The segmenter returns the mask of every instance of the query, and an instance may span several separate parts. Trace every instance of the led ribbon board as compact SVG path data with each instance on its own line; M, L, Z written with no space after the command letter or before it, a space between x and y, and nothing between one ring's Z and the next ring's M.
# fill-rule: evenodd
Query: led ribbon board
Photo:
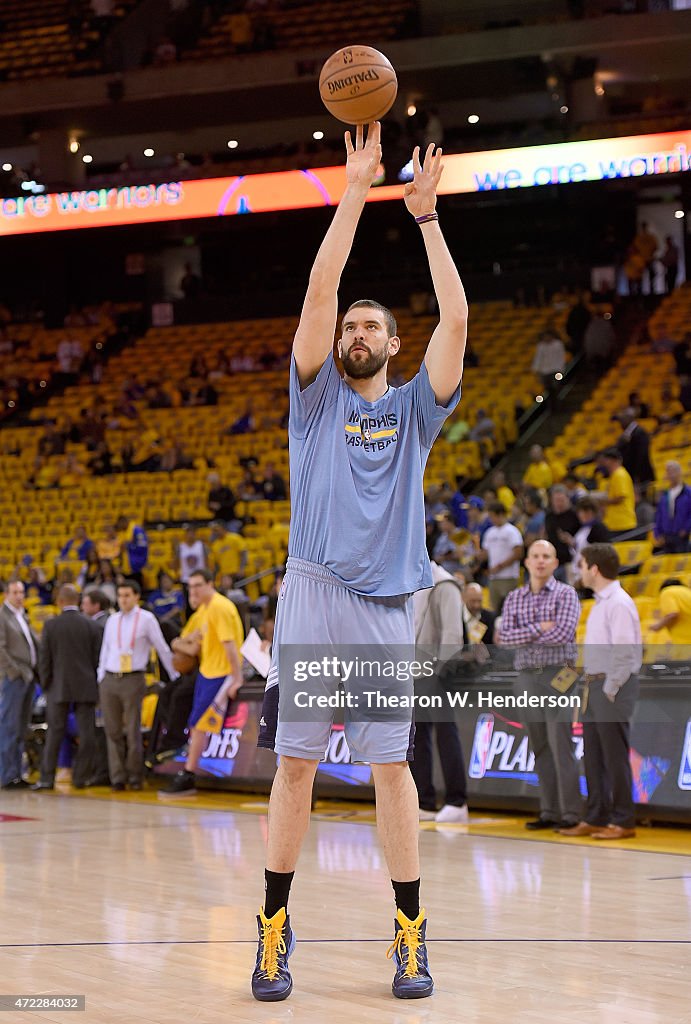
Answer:
M7 235L182 220L329 206L337 204L346 185L343 166L209 179L67 191L0 200L0 235ZM691 131L449 155L444 158L444 173L440 185L439 194L490 192L554 184L671 174L691 170ZM383 201L403 198L403 184L373 188L367 201Z

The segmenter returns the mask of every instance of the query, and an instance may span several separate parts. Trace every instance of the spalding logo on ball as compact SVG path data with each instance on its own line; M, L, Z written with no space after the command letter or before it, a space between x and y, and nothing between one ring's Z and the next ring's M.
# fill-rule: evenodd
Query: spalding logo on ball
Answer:
M395 71L388 59L379 51L371 47L358 45L343 48L334 53L325 63L320 74L319 85L320 96L329 112L340 121L352 125L367 124L382 117L391 109L397 94L397 79Z

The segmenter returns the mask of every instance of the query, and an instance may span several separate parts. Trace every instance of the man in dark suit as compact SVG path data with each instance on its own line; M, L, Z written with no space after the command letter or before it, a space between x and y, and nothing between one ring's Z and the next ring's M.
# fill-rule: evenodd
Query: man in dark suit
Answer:
M111 605L110 597L102 591L98 589L93 589L88 591L82 595L81 604L81 610L84 615L88 617L93 624L97 625L102 637L106 622L110 613Z
M82 614L87 617L99 633L99 648L112 606L111 601L106 593L98 588L88 590L82 594L81 605ZM85 787L96 786L110 786L107 757L107 743L104 729L97 719L95 752L91 772L85 782Z
M648 484L656 478L650 460L649 449L650 439L647 431L636 422L634 408L628 407L615 416L623 428L623 432L617 443L617 447L621 453L624 467L630 475L635 485Z
M79 594L75 587L69 584L61 586L57 600L61 614L45 623L39 651L39 678L47 700L47 718L48 728L42 763L41 779L32 789L52 791L60 746L64 737L70 705L73 704L79 731L79 748L73 767L73 783L76 788L84 788L93 760L96 742L95 731L95 707L98 700L97 671L101 641L101 632L79 612Z
M38 639L29 626L24 610L25 587L19 579L8 583L4 603L0 609L0 787L4 790L20 789L29 786L21 777L21 770L25 736L30 718L34 687L34 679L37 660Z
M476 583L468 583L463 590L463 602L464 608L463 613L464 643L472 645L481 642L485 645L492 645L494 641L494 627L497 616L494 612L482 607L483 597L482 587Z

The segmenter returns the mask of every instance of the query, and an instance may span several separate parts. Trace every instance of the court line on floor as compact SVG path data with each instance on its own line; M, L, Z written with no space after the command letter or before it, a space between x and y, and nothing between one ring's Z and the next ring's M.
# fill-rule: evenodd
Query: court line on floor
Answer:
M470 944L493 943L522 944L532 943L543 944L669 944L682 944L691 945L691 939L645 939L573 938L427 938L426 943L451 943ZM96 947L123 946L223 945L248 944L253 945L257 943L257 938L252 939L218 940L199 939L181 940L136 940L77 942L15 943L0 943L0 949ZM371 943L381 943L390 942L390 936L374 938L344 938L298 939L299 944Z
M685 874L684 875L672 876L664 876L652 877L648 879L652 881L665 880L691 879L691 875Z

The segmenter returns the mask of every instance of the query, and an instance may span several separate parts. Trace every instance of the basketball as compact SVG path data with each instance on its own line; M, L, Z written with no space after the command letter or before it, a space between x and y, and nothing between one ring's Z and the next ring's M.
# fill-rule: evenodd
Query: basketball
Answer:
M367 124L382 117L391 109L397 94L397 79L395 71L388 59L380 51L368 46L350 46L336 51L325 63L320 74L319 85L320 96L328 111L336 118L344 123L354 125Z

